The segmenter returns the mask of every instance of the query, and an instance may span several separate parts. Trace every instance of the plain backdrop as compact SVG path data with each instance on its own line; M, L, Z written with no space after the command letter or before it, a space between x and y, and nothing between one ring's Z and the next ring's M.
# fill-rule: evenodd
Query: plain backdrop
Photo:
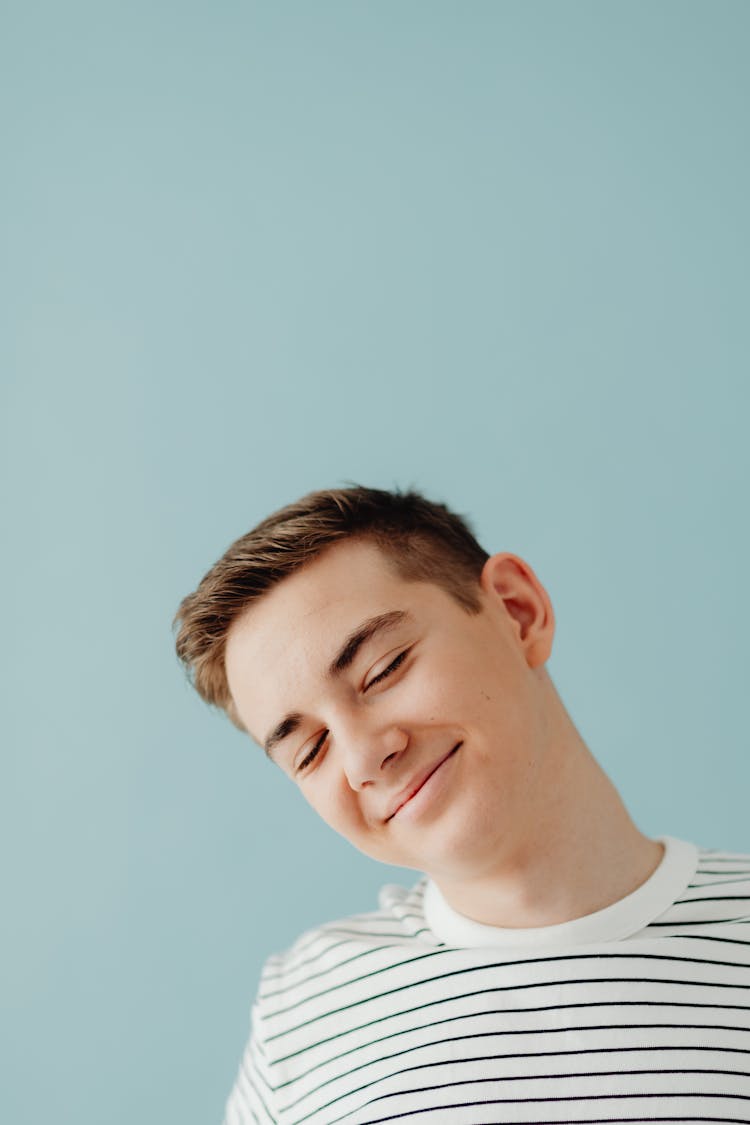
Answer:
M261 960L318 921L374 906L379 885L417 876L368 861L325 827L259 750L193 695L174 657L170 622L178 603L229 543L273 509L311 489L341 484L414 485L469 516L485 548L524 555L550 589L559 622L551 672L578 725L644 831L750 852L748 821L748 346L750 6L745 0L371 0L367 2L5 0L0 37L2 140L2 689L2 1121L12 1125L206 1125L219 1122L247 1032Z

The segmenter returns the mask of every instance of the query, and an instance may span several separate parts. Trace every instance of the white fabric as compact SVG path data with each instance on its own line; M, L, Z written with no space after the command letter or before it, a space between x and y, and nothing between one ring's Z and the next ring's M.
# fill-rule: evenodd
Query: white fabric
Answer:
M384 887L379 910L330 923L302 936L288 952L268 959L253 1012L253 1031L226 1109L226 1125L374 1125L391 1121L404 1125L553 1125L604 1122L750 1122L750 856L711 851L665 837L666 853L655 874L631 895L604 910L563 925L534 930L519 943L519 931L497 931L488 945L489 929L452 912L423 878L411 889Z

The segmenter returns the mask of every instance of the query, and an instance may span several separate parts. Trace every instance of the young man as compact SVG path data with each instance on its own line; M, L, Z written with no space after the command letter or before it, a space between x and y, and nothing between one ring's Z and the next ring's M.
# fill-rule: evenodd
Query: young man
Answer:
M643 836L573 725L546 670L555 628L550 598L529 565L508 552L487 556L460 517L418 495L355 488L311 494L270 517L230 547L179 608L177 649L203 699L219 706L260 745L326 821L366 855L424 873L413 888L385 887L377 911L321 926L266 964L253 1014L253 1030L227 1110L226 1124L360 1125L407 1120L465 1125L506 1122L701 1121L750 1122L750 856L699 849L687 841Z

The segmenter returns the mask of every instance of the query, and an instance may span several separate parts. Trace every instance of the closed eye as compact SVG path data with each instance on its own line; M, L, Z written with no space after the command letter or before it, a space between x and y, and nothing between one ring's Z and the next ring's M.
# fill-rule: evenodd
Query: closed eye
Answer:
M408 649L403 651L398 655L394 659L385 669L376 676L363 688L363 692L367 692L372 686L383 680L394 672L403 662L407 656L410 650Z
M364 686L363 692L367 692L372 686L385 679L397 670L409 654L410 649L406 649L397 655L388 666ZM314 761L323 747L329 734L327 728L321 734L317 741L295 769L296 774L303 771Z
M296 768L295 772L299 772L303 770L312 763L322 748L329 733L326 728L322 733L317 741L305 757Z

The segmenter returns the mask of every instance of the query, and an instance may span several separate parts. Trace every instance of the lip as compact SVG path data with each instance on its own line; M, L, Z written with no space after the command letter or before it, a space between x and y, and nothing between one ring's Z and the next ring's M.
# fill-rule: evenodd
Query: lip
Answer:
M463 742L457 742L449 752L422 772L415 775L396 797L389 813L385 818L386 823L390 821L402 807L412 799L429 779L461 746Z

